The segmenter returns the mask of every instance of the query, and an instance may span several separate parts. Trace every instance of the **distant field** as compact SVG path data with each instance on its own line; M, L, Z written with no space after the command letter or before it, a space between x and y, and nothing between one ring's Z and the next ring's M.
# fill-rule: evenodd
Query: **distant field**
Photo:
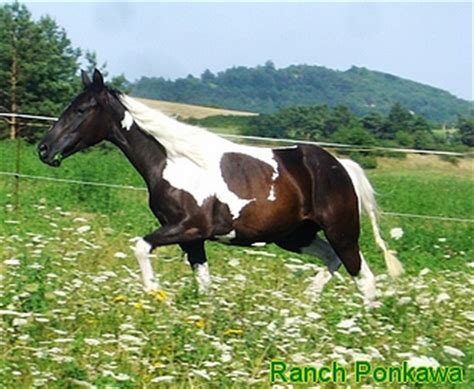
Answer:
M151 107L157 109L170 116L178 116L182 118L191 118L202 119L211 116L221 115L226 116L230 115L239 116L252 116L257 115L256 113L232 110L199 106L195 105L171 102L141 98L137 98L138 100Z
M134 237L148 233L158 226L148 208L146 192L22 179L20 185L20 209L14 210L15 178L0 176L0 269L2 288L0 292L0 381L7 388L40 386L49 388L110 387L118 388L157 387L185 388L230 387L270 388L268 377L269 362L275 358L295 365L326 366L334 360L350 369L353 360L367 360L382 366L396 365L404 361L432 366L458 365L464 369L464 388L473 387L472 362L474 343L470 334L474 320L472 305L472 270L474 266L474 223L459 223L388 216L381 216L381 227L390 247L397 251L407 273L395 282L387 277L381 253L375 246L364 218L361 248L377 277L382 307L370 311L363 307L361 297L344 269L330 282L317 303L302 295L310 277L321 269L321 263L313 258L289 253L272 246L248 249L209 243L207 247L214 287L210 297L199 296L192 274L179 249L175 246L159 248L153 264L162 281L163 293L152 296L143 293L137 264L130 247ZM383 210L474 219L472 198L474 180L471 160L465 158L458 167L434 157L411 156L404 160L381 159L378 168L369 172ZM119 152L98 149L70 157L59 170L50 168L38 162L34 147L22 144L22 173L142 186L142 180ZM15 143L0 141L0 170L14 171ZM390 230L395 227L403 229L403 236L397 240L390 237ZM374 387L374 382L368 379L363 382L368 389ZM345 386L355 387L350 376Z

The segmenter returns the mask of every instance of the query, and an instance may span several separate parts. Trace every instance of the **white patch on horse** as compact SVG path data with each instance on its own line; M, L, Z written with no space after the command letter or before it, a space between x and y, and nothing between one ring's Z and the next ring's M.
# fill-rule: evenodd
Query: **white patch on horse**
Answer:
M122 128L128 131L130 130L133 124L133 118L131 114L126 110L125 109L124 116L121 122Z
M276 200L275 189L274 184L272 184L269 195L268 194L267 200L271 201L275 201Z
M242 209L255 199L242 199L230 190L222 175L220 164L225 153L240 153L257 159L271 166L273 170L272 179L273 183L278 177L278 164L274 157L272 149L247 146L235 144L201 128L182 123L144 105L133 98L123 95L120 100L130 112L134 120L142 130L156 138L167 151L167 162L162 177L169 182L171 186L189 193L196 201L200 207L206 199L214 196L221 202L227 205L234 219L238 218Z
M220 242L225 243L229 243L232 239L236 238L236 232L235 230L231 230L228 234L224 235L217 235L215 238Z
M151 249L151 245L143 239L139 238L136 243L134 250L135 255L139 264L142 274L143 281L145 290L149 292L160 288L158 281L155 278L149 257Z
M234 192L230 191L221 174L219 162L213 165L215 166L210 165L209 169L204 169L197 165L192 161L182 156L177 158L168 158L163 173L163 178L170 183L173 187L187 192L195 199L198 206L202 206L205 200L214 196L222 203L228 205L230 211L234 219L239 217L240 211L253 199L240 199Z
M208 293L212 282L211 281L211 277L210 277L208 264L207 262L203 264L198 264L194 266L196 277L198 284L199 292L204 294Z

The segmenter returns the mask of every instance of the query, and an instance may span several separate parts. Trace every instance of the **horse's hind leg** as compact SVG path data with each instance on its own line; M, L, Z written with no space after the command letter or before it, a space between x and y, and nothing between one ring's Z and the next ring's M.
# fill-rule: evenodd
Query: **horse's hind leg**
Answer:
M358 241L358 231L354 234L350 234L350 231L338 229L327 229L325 232L326 236L332 247L349 273L354 279L359 291L363 294L364 302L368 305L372 305L376 295L376 289L375 278L367 264L362 254L359 250Z
M303 253L315 256L323 260L328 269L321 270L312 280L305 293L311 297L315 297L319 295L328 281L332 278L332 274L339 268L341 262L332 248L327 242L319 238L316 234L319 228L314 222L306 221L297 229L289 235L275 243L279 246L287 250L298 253Z
M317 297L322 291L326 283L330 280L342 263L335 252L332 248L329 243L316 236L309 246L301 248L301 252L307 254L314 255L322 259L325 264L326 264L327 268L320 271L317 275L312 278L310 283L305 292L309 297Z
M196 242L191 242L180 244L180 247L186 252L188 261L195 274L198 285L199 291L200 293L204 294L208 293L211 285L211 279L204 247L204 241L194 241Z

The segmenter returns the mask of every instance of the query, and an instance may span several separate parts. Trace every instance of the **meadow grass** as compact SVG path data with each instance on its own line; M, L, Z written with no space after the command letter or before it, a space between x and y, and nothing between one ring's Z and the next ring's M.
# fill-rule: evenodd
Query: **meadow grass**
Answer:
M315 258L287 253L272 246L248 249L208 243L207 249L214 285L210 296L199 296L192 274L181 252L175 245L155 250L154 266L164 291L150 296L143 292L138 267L130 249L134 237L143 235L158 227L148 208L146 192L37 181L24 179L20 182L19 208L15 210L15 178L0 176L1 350L0 381L6 387L163 387L269 387L268 376L269 360L278 359L297 365L328 365L334 360L349 366L353 360L367 360L386 366L408 361L434 365L461 365L465 370L465 387L472 387L472 340L469 336L474 318L472 306L473 223L455 223L387 216L381 216L382 230L391 248L396 250L406 269L406 274L395 282L387 276L381 253L376 248L364 218L361 246L367 260L377 276L381 307L369 310L363 306L361 297L344 269L329 284L318 301L309 300L303 293L309 280L322 267ZM473 179L469 171L448 165L408 168L411 164L400 162L369 172L382 210L473 219L472 199ZM71 157L60 169L47 168L38 161L33 146L22 145L22 173L140 186L144 183L118 152L101 149ZM0 141L0 171L14 171L14 144ZM397 226L405 232L399 240L391 239L389 231Z

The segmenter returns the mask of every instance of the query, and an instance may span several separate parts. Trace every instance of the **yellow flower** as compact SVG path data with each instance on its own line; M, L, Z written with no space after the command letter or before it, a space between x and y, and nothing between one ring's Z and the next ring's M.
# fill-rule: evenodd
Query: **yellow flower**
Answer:
M161 302L165 301L168 297L168 295L164 290L158 289L160 290L155 290L151 292L150 293L152 297L156 300Z
M136 302L138 303L134 303L133 306L134 308L138 310L142 310L144 306L142 302Z
M239 329L227 329L224 333L224 335L228 336L237 335L242 335L243 333L243 331Z
M204 328L205 324L205 320L203 319L199 319L195 321L196 328L197 327L201 329Z
M127 296L123 295L117 295L113 298L113 302L117 303L120 302L126 302L128 300Z

